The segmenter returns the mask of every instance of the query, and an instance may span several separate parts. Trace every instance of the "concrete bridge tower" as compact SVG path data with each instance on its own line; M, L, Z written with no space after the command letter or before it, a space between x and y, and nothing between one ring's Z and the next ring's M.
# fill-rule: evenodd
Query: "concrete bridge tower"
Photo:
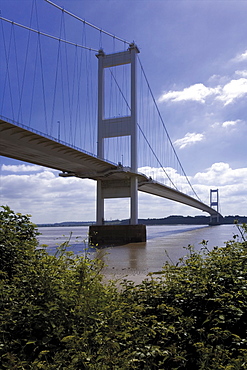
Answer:
M210 207L216 210L217 212L217 214L215 215L210 214L210 225L215 225L219 224L220 220L219 205L219 193L218 189L210 189Z
M146 240L146 230L145 225L138 225L138 182L137 171L138 167L137 160L137 110L136 65L137 54L140 51L134 43L129 45L128 51L116 53L106 55L101 49L97 55L98 61L98 139L97 156L101 159L105 160L104 149L104 139L108 138L124 136L130 136L130 156L131 160L130 167L131 176L124 181L117 178L117 171L109 176L109 174L101 174L97 180L97 195L96 226L90 228L91 241L102 244L113 242L123 244L127 242L138 242ZM130 98L130 115L126 116L109 118L105 118L105 78L104 69L126 64L130 64L130 85L131 89ZM130 225L104 225L104 200L108 198L122 198L125 197L130 197ZM123 170L120 164L119 171ZM93 234L98 236L93 238Z

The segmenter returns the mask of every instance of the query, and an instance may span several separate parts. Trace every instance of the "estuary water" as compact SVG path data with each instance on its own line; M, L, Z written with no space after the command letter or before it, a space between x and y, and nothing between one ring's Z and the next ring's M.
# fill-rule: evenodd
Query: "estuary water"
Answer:
M233 235L239 234L237 227L233 225L205 226L190 225L156 225L147 227L147 243L136 243L112 247L108 247L97 250L88 245L88 227L45 227L39 228L40 235L38 239L40 244L47 244L49 253L55 253L57 246L69 240L70 250L77 254L89 254L92 258L97 257L104 261L106 266L102 272L109 278L121 278L125 277L136 282L140 282L150 272L156 272L161 270L166 261L173 263L177 263L179 259L187 254L186 248L189 244L194 246L197 251L202 248L201 241L207 240L207 246L210 250L215 246L224 246L226 241L233 239Z

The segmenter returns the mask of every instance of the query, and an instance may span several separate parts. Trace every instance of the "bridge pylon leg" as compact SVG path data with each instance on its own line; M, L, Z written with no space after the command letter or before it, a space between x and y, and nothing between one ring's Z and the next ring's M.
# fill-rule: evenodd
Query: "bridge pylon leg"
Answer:
M99 180L97 182L97 199L96 210L97 214L96 217L96 221L97 225L103 225L104 221L104 199L102 193L102 182L103 181Z
M133 225L137 225L138 223L138 180L136 177L132 177L134 178L131 178L131 215L130 224Z

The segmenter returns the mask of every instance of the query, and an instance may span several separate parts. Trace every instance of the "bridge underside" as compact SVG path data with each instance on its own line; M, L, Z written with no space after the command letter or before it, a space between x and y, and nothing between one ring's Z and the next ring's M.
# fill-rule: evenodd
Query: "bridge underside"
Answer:
M103 183L104 198L117 198L121 193L121 197L130 195L130 178L137 175L138 181L138 190L147 193L175 201L199 209L208 213L212 216L219 215L217 211L205 204L185 194L150 179L144 174L130 172L130 168L116 165L98 158L89 153L84 152L53 139L44 136L40 133L31 131L25 128L1 119L0 120L0 155L19 160L59 170L62 172L61 176L75 176L81 178L87 178L95 180L101 180Z

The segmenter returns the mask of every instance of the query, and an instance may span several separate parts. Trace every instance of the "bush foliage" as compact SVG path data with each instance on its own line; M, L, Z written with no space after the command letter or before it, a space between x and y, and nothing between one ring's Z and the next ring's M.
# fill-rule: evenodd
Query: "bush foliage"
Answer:
M176 265L166 264L161 273L137 286L129 281L123 281L120 291L114 282L102 283L101 268L99 261L90 259L86 256L78 256L66 251L66 243L60 246L54 256L48 254L45 249L38 249L37 230L28 216L13 213L8 207L2 207L0 214L0 283L1 287L0 316L0 369L41 369L50 370L99 369L208 369L245 369L247 364L247 243L245 239L246 225L239 227L240 239L236 237L222 248L215 247L212 251L207 250L207 243L202 241L202 252L196 252L192 246L188 246L188 255Z

